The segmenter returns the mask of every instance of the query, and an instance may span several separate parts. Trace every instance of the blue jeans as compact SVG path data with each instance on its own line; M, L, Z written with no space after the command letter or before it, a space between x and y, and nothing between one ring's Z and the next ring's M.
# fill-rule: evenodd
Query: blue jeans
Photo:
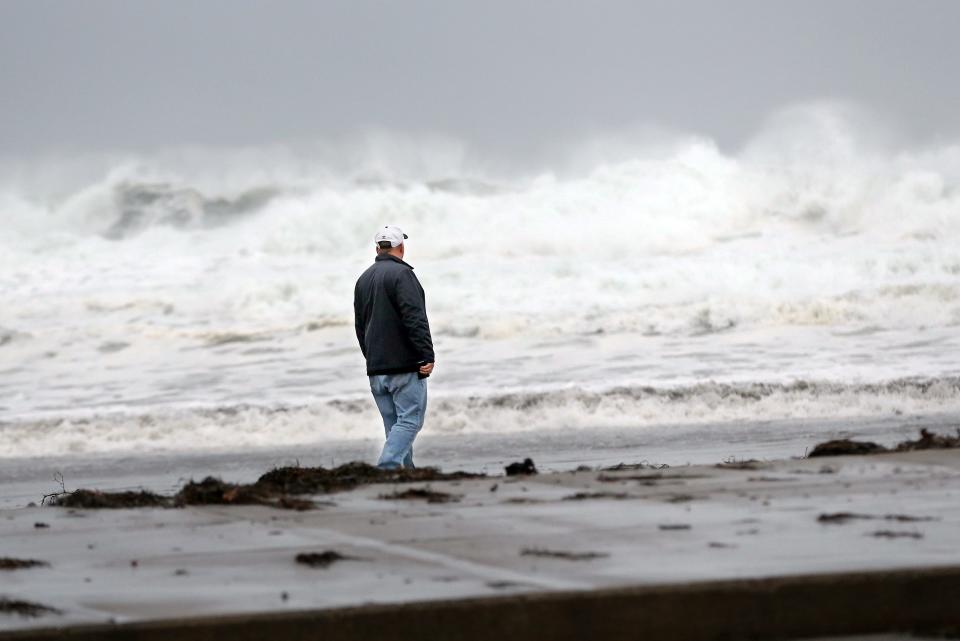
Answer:
M427 380L419 378L416 372L369 376L371 390L383 420L386 436L386 441L377 466L386 469L413 468L413 441L423 425L427 406Z

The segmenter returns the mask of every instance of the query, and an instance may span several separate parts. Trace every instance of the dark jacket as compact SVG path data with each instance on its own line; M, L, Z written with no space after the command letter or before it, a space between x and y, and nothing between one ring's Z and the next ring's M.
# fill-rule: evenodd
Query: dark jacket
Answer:
M354 304L356 333L362 351L366 359L368 375L397 373L417 371L422 364L434 362L433 345L425 305L425 294L410 265L397 257L387 254L379 254L375 261L359 278L355 286Z

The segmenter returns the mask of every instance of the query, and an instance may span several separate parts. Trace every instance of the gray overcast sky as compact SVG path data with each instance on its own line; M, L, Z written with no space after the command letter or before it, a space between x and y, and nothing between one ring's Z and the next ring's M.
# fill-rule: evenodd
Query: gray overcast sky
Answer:
M776 108L800 101L827 97L857 100L900 122L910 134L928 138L954 136L960 129L960 2L949 0L717 0L693 1L439 0L378 1L372 0L0 0L0 153L13 154L62 149L133 149L189 143L226 145L321 139L370 127L409 132L434 131L505 149L518 148L588 131L648 123L711 135L725 145L736 144Z

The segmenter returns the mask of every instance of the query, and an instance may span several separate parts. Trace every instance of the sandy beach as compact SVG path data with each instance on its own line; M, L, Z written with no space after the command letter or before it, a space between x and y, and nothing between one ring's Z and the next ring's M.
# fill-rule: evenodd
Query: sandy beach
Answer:
M3 633L103 624L116 627L232 616L288 614L410 604L455 603L462 599L603 594L611 590L688 586L748 579L785 580L834 574L865 573L947 571L960 567L956 538L960 522L960 451L939 450L866 456L776 460L653 468L642 464L618 470L585 469L528 476L497 476L451 481L365 485L349 491L314 496L316 509L300 511L258 506L216 506L163 509L86 510L49 507L8 508L0 511L4 557L41 561L46 565L3 572L0 596L48 607L34 616L0 614ZM855 617L865 632L890 632ZM931 616L902 601L906 615ZM956 606L957 590L941 597Z
M313 641L902 641L917 637L960 638L960 105L958 1L827 0L428 2L5 0L0 5L0 172L0 641Z

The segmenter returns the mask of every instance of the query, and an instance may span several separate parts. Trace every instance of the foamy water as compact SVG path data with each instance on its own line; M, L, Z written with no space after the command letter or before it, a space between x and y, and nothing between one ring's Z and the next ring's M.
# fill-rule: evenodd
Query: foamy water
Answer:
M709 140L680 136L603 155L586 146L574 153L576 168L508 174L487 171L456 145L410 140L338 154L333 150L170 151L142 157L98 156L0 165L0 456L264 446L368 435L377 423L352 329L352 287L372 257L371 231L388 221L409 231L408 257L424 285L438 354L429 427L439 433L636 426L751 418L886 415L960 411L960 145L925 148L881 147L845 112L819 107L775 117L742 151L724 154Z

